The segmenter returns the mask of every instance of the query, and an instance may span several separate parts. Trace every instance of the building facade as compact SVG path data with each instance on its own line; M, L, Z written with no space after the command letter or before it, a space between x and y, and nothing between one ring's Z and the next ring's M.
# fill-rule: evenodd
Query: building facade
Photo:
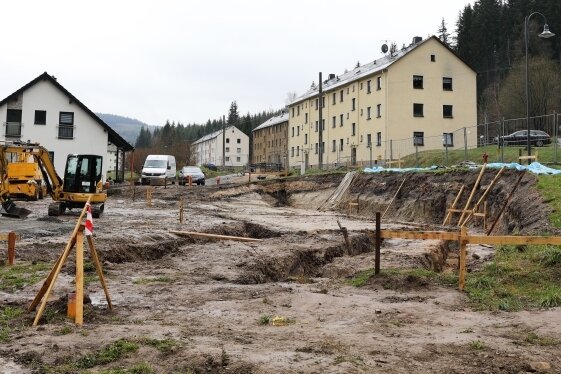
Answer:
M114 161L109 161L110 148L116 155L134 150L132 146L62 86L58 83L56 79L45 72L41 75L4 99L0 103L0 116L2 127L0 134L0 141L10 142L15 141L39 143L48 150L58 175L63 177L67 154L93 154L103 156L103 167L102 174L105 179L108 170L115 170ZM123 164L118 172L124 170Z
M249 137L240 130L234 126L230 126L225 129L224 137L222 129L207 135L199 139L192 144L197 165L209 164L213 164L217 166L222 166L239 167L247 165L249 160Z
M300 166L313 167L319 164L319 152L323 150L323 165L327 167L339 165L367 165L372 162L394 160L419 151L449 147L475 146L477 142L476 131L466 132L464 127L476 125L476 72L459 58L435 36L425 40L416 37L410 46L390 53L382 58L339 75L329 74L322 85L322 124L319 123L319 87L313 83L307 92L294 100L288 107L289 111L288 158L290 167ZM322 130L322 143L319 142L320 125Z
M282 168L286 167L288 160L288 129L289 117L287 112L271 118L257 127L252 131L253 145L252 164L264 163L269 164L277 164L282 166Z

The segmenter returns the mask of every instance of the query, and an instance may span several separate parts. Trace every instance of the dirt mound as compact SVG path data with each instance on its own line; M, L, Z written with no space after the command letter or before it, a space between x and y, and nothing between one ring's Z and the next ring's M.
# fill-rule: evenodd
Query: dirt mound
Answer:
M115 239L105 245L102 249L98 248L99 253L102 260L114 263L132 262L158 259L170 254L178 251L181 246L185 244L185 240L167 235L152 235L154 236L140 238L135 241L131 241L131 239Z
M378 275L370 278L364 286L369 289L377 289L394 290L402 292L405 292L417 290L430 290L433 286L429 280L425 278L410 274L406 275L402 274L395 274L381 273Z
M276 231L271 230L260 225L249 222L237 222L233 223L225 223L210 230L207 230L207 233L221 235L243 237L259 239L263 239L279 237L281 236L281 233Z

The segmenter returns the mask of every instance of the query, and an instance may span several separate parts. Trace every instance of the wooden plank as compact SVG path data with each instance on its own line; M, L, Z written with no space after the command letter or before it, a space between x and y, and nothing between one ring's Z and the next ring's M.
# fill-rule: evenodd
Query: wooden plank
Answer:
M459 274L459 290L463 292L465 285L466 268L467 248L467 228L462 225L460 235L461 235L460 240L460 251Z
M197 237L226 240L244 241L247 242L260 242L263 240L259 239L243 237L231 236L214 234L195 232L170 230L170 232L180 236Z
M462 185L448 212L443 222L443 225L449 224L451 219L451 213L454 212L454 211L463 191L464 191L465 185Z
M380 212L376 212L375 219L376 217L376 221L375 244L375 274L379 274L380 270L380 266L381 258L380 260L381 238L381 217Z
M10 266L14 265L15 259L15 253L16 235L13 231L8 234L8 265Z
M405 182L407 178L407 176L405 176L403 180L398 189L392 198L383 214L382 214L381 218L383 218L385 216L393 202L396 197L400 191Z
M470 244L482 244L501 245L505 244L520 245L526 244L543 245L561 245L561 237L557 236L489 236L468 236L468 240Z
M83 229L80 229L77 234L76 245L76 257L75 255L76 263L75 286L76 286L75 317L75 324L82 327L83 321L83 311L84 289L84 252Z
M0 241L8 241L10 236L11 232L9 233L0 233ZM15 236L15 240L19 241L20 239L21 241L21 235L19 234L15 234L14 232Z
M347 251L347 254L350 255L351 253L351 243L349 239L348 232L347 228L341 225L339 220L337 220L337 223L344 238L345 243Z
M523 178L525 174L525 172L521 172L519 178L518 178L516 183L511 191L507 197L505 202L501 208L498 214L490 228L486 233L488 236L492 232L495 226L503 213L505 209L508 205L518 186Z
M90 250L90 254L96 268L96 270L104 291L108 305L108 309L112 310L113 309L107 285L106 284L101 263L97 254L97 253L92 236L86 236L89 246Z
M472 200L474 196L478 186L486 168L486 162L482 167L477 179L473 187L469 197L464 208L464 210L468 210ZM461 226L465 216L465 213L462 213L458 222L457 226Z
M435 240L452 240L457 241L460 237L460 233L456 232L438 231L412 231L390 230L381 230L381 238L387 239L391 238L412 239Z
M486 189L480 198L474 206L472 210L471 214L469 214L461 224L462 224L462 226L466 225L473 217L474 213L478 211L481 205L485 200L486 202L487 197L491 190L499 179L506 167L502 167L504 168L501 168L492 181L487 187Z

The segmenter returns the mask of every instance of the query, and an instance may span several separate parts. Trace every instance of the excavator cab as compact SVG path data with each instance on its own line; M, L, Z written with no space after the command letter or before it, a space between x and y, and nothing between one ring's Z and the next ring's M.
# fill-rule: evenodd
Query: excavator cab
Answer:
M67 158L64 177L63 188L63 192L74 193L94 193L98 192L98 182L101 181L102 167L102 157L97 155L80 155L70 154Z

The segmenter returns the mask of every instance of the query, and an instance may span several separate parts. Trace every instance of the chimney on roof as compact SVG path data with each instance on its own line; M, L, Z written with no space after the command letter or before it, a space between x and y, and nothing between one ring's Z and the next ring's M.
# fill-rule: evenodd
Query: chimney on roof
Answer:
M423 40L423 38L419 36L415 36L414 38L413 36L413 41L412 43L413 45L419 43Z
M329 73L328 80L330 80L335 79L336 75L331 73L330 75Z

